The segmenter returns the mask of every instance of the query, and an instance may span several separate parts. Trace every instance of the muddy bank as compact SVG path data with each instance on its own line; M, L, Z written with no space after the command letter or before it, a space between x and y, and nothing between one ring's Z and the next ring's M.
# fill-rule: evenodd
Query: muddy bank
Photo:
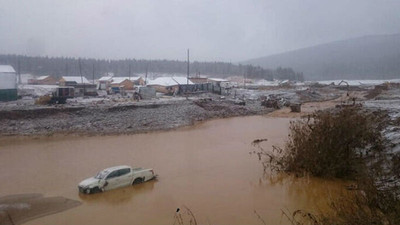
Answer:
M318 101L324 101L338 97L343 93L331 88L320 88L303 90L292 89L274 90L259 90L239 89L235 91L235 96L204 95L199 97L162 99L149 101L137 102L127 99L121 99L121 102L111 102L96 98L88 99L74 100L65 105L45 106L30 105L23 101L18 101L14 103L4 103L0 105L0 136L22 135L26 136L35 135L44 136L56 134L96 135L115 134L129 134L160 130L166 130L184 126L192 125L197 122L215 118L222 118L238 116L259 115L271 112L275 109L262 106L263 99L268 98L276 99L282 105L287 105L291 102L301 102L313 100Z
M79 201L73 200L62 197L44 197L40 194L21 194L17 195L12 195L0 197L0 225L14 225L21 224L27 221L37 218L56 213L64 211L75 207L80 205L82 203Z
M273 110L263 107L258 101L247 101L245 105L239 105L235 101L216 99L202 101L203 100L187 100L171 101L159 103L143 104L137 104L133 103L118 106L106 107L43 108L39 109L0 111L0 135L4 136L15 135L50 135L58 133L67 134L86 134L93 135L116 134L125 134L159 130L166 130L194 124L195 122L209 119L262 114L268 113Z

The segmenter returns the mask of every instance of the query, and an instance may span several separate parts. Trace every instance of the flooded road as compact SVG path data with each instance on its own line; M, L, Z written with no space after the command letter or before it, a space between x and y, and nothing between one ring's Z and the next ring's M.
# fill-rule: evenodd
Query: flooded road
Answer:
M137 224L174 224L174 216L177 208L188 207L194 214L199 224L263 224L255 214L255 209L267 224L289 224L282 218L281 209L303 209L314 210L324 208L328 197L336 195L343 187L343 183L313 179L299 179L279 177L269 180L262 180L263 171L255 156L248 153L255 149L250 145L254 139L269 138L264 147L269 148L273 145L282 146L288 134L289 118L275 118L259 116L252 116L208 121L189 128L185 128L173 131L121 136L89 137L53 137L27 140L3 139L0 148L0 196L27 193L41 193L47 196L61 196L82 202L81 206L59 213L33 220L26 223L31 225L110 224L128 225ZM160 179L135 186L87 196L78 193L77 184L83 179L94 175L103 168L121 164L154 168Z

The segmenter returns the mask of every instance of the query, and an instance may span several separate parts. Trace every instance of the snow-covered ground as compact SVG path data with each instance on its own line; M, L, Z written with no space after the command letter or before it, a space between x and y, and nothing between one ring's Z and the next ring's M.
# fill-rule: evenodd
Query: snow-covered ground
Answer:
M387 110L391 119L391 120L395 121L399 119L400 117L400 99L397 99L393 100L373 100L365 101L364 104L366 107L371 108L377 110ZM384 131L384 135L394 144L393 148L393 152L400 152L400 127L395 122L394 124L387 127Z
M318 83L328 85L333 83L336 85L338 85L341 81L345 81L351 86L372 86L381 84L386 83L399 83L400 81L400 79L390 79L388 80L333 80L315 81L309 81L306 83ZM343 84L341 85L346 85L344 84Z
M33 96L37 97L38 96L49 95L57 89L58 85L36 85L20 84L22 85L18 85L18 94L21 96Z

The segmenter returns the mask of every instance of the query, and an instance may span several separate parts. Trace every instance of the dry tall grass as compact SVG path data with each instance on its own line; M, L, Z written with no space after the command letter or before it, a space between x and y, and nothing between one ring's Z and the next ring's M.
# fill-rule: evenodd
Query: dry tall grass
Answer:
M382 132L389 122L387 114L383 112L370 112L357 106L328 111L318 112L308 117L291 123L289 138L284 148L274 147L272 152L265 151L259 144L267 139L254 140L252 144L259 149L255 151L266 172L268 168L274 171L283 171L293 173L300 176L306 174L318 177L333 178L342 178L354 180L357 188L352 198L343 198L333 199L331 204L334 214L312 215L303 211L288 212L284 214L292 224L357 225L370 225L374 224L391 225L400 224L400 201L396 194L400 187L389 187L384 183L379 187L376 181L385 177L399 177L400 160L398 154L388 159L387 148L391 144L383 137ZM297 220L300 216L301 221Z

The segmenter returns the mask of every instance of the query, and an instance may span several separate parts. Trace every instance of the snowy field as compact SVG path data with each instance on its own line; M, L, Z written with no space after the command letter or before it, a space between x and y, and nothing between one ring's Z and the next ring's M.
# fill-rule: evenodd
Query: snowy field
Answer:
M388 80L328 80L320 81L306 82L309 83L317 83L329 85L329 84L333 83L336 85L337 85L342 81L346 81L349 85L354 86L372 86L381 84L386 83L399 83L400 81L400 79L390 79ZM345 85L344 83L343 85Z
M18 85L18 91L20 96L28 96L28 95L37 97L38 96L50 95L53 92L57 90L58 85L36 85L20 84L22 85Z

